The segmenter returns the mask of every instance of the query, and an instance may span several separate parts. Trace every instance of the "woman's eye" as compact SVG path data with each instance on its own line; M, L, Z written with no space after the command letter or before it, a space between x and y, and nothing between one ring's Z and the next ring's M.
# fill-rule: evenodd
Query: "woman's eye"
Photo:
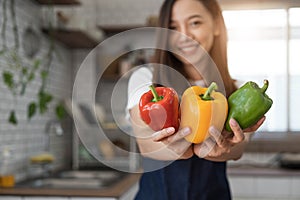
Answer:
M194 21L190 23L191 28L192 27L196 27L202 24L201 23L200 21Z
M177 26L173 25L171 25L170 24L169 29L173 30L177 30Z

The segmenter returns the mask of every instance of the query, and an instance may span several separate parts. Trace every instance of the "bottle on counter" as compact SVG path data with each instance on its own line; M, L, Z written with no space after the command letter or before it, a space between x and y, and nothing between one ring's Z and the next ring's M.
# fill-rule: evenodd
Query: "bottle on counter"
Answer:
M4 148L1 153L2 154L1 156L0 173L0 187L4 187L6 188L10 187L14 187L15 183L15 179L13 173L8 169L10 169L9 165L11 162L12 157L11 156L11 152L8 148Z

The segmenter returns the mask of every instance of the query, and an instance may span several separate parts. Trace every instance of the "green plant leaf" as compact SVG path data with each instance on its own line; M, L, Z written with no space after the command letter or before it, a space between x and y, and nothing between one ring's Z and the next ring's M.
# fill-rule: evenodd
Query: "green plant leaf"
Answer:
M20 94L22 97L25 93L27 85L24 81L21 86Z
M18 123L15 112L13 109L10 113L9 120L8 118L9 123L14 124L12 125L17 125Z
M35 102L31 102L28 106L27 111L28 118L29 120L36 114L37 106Z
M35 78L35 74L32 72L31 72L28 77L28 82L30 82Z
M60 120L64 118L66 114L66 113L65 109L62 103L61 103L57 104L57 105L55 109L57 118Z
M22 74L24 75L28 74L28 68L24 66L22 69Z
M48 104L52 101L53 97L52 95L46 92L42 91L40 91L39 94L39 105L40 113L43 114L48 110Z
M45 70L42 70L41 73L41 78L44 80L47 78L49 73Z
M38 59L36 59L33 64L33 69L36 70L39 68L41 61Z
M13 75L12 73L8 71L4 71L2 75L3 75L3 80L6 86L11 89L14 88L14 84L15 86L14 82Z
M1 56L7 51L4 49L0 51L0 56Z

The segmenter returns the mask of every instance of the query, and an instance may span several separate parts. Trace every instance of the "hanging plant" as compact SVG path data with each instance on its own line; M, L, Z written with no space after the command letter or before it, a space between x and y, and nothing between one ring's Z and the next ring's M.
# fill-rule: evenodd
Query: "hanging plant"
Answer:
M27 118L30 120L39 111L40 114L45 114L48 110L49 105L53 100L53 95L46 90L47 82L55 48L54 40L50 35L50 41L49 48L46 54L42 59L46 63L42 63L40 59L34 59L34 54L30 53L30 64L25 64L19 52L20 45L19 44L19 35L16 16L15 9L15 0L2 0L2 23L1 30L2 48L0 51L0 55L6 62L6 66L2 73L2 77L3 81L7 88L10 92L13 98L14 107L16 106L20 97L26 95L26 90L29 84L35 79L38 72L42 81L42 83L37 93L37 99L29 103L27 107ZM8 47L6 43L7 13L8 9L11 17L14 43L13 47ZM16 125L18 124L18 119L17 114L15 109L12 109L9 113L8 119L9 123ZM60 119L64 118L65 113L63 105L60 103L58 103L55 109L56 116ZM52 27L51 24L48 26ZM10 3L8 6L8 1Z

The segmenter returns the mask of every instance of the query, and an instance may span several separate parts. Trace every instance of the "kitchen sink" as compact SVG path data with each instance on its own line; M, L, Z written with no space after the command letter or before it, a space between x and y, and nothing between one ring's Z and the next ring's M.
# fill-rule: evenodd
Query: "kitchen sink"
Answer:
M114 171L83 171L77 170L79 171L74 170L70 171L65 171L59 174L63 178L95 178L103 180L112 180L120 177L120 172Z
M44 179L39 179L35 180L30 183L29 182L29 186L36 188L81 188L101 188L105 186L104 182L100 180L96 179L84 179L60 178L46 178Z
M106 171L89 171L71 170L69 171L65 171L61 172L56 175L45 178L41 178L23 182L17 185L17 186L21 187L40 188L75 189L94 189L105 188L110 186L114 184L122 178L123 178L125 174L117 171L108 170Z

